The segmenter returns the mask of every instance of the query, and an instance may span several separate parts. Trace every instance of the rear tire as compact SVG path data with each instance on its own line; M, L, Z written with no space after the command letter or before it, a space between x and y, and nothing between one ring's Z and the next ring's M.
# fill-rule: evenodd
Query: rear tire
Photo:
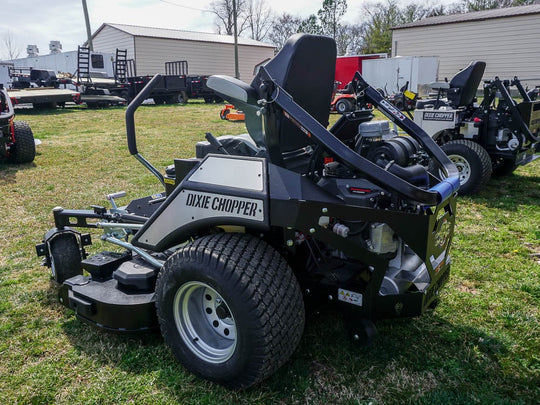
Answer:
M200 238L183 247L167 260L157 280L156 293L157 312L162 333L167 344L179 362L199 376L235 389L244 389L266 378L286 362L300 341L304 324L304 306L298 282L284 258L273 248L261 239L246 234L219 234Z
M34 160L36 153L34 137L31 129L28 123L23 121L14 121L13 125L14 125L15 140L14 144L10 147L9 158L8 158L10 162L19 164L24 163L29 163Z
M448 156L458 169L460 177L460 184L459 195L469 195L474 194L481 190L490 179L492 171L492 166L490 157L486 150L478 144L469 140L454 140L442 145L441 148Z
M336 111L341 114L344 114L348 112L352 111L352 104L349 100L345 99L340 99L336 104Z

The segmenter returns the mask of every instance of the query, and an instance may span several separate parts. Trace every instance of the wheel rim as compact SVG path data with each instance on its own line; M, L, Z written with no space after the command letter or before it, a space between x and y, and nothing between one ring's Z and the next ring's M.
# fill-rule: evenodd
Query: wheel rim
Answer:
M174 318L177 329L182 339L193 354L205 361L216 364L225 362L232 356L236 348L237 336L236 325L227 303L213 288L204 283L194 281L182 285L176 293L174 300Z
M471 175L471 169L470 165L466 159L459 155L448 155L449 158L454 164L458 170L459 174L460 184L462 185L466 183L469 179Z

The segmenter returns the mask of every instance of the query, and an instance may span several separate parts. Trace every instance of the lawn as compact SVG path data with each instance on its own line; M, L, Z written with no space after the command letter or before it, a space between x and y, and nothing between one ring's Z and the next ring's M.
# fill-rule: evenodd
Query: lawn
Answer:
M29 121L37 138L43 140L33 165L0 165L0 289L0 404L48 403L233 404L392 404L472 404L539 403L540 395L540 160L519 169L511 176L491 180L482 194L459 199L457 228L452 251L452 275L436 310L421 318L378 322L379 335L373 347L357 347L349 341L340 315L330 311L309 316L300 346L286 365L265 382L244 392L232 392L195 377L174 361L159 334L124 336L98 331L78 321L72 312L57 303L54 285L50 282L48 269L41 266L33 248L52 225L52 207L88 208L90 204L108 205L104 194L125 190L129 200L160 191L160 184L127 151L124 128L124 108L97 110L71 108L49 112L19 111L18 119ZM244 124L219 120L220 106L193 103L183 106L142 106L136 116L140 152L159 169L171 163L173 158L194 156L194 142L203 139L206 130L216 135L245 133ZM92 254L103 248L99 242L90 247Z

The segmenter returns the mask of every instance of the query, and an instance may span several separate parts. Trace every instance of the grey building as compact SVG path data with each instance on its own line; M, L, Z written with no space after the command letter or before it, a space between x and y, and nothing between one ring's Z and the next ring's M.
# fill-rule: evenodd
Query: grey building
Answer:
M189 74L222 74L234 76L235 72L234 55L234 41L232 36L207 33L119 24L105 23L92 36L93 47L97 51L114 53L117 49L126 49L128 59L134 59L136 66L136 74L141 75L163 73L165 62L183 60L188 60ZM273 57L275 46L248 38L238 37L238 46L240 79L249 82L254 75L254 67L263 61Z
M439 79L450 78L453 74L473 60L484 60L487 64L484 78L488 79L497 76L508 80L516 76L520 78L540 78L539 52L540 48L540 4L491 10L428 18L394 27L392 33L392 56L438 56L440 61L439 70ZM529 84L538 84L540 80L533 80Z

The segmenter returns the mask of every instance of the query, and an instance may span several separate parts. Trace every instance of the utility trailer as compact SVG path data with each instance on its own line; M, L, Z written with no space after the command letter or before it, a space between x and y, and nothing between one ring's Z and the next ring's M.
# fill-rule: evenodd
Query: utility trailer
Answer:
M0 82L6 89L13 105L26 104L32 104L34 108L55 108L58 106L64 107L67 102L81 103L80 93L69 89L63 89L59 88L61 84L65 84L64 79L57 78L55 72L51 70L22 67L16 67L10 63L2 63L0 66Z
M219 103L224 100L206 85L207 81L210 75L187 75L187 94L190 99L195 98L203 98L206 103Z
M64 107L66 103L71 102L78 104L82 104L80 93L72 90L53 88L42 87L38 88L30 88L13 90L8 90L8 94L11 100L14 105L25 104L31 104L36 109Z
M153 99L155 104L167 104L184 103L188 101L187 84L187 79L188 65L187 61L172 61L165 63L165 73L159 80L148 97ZM127 77L128 89L128 101L132 100L140 93L153 77L150 75Z

